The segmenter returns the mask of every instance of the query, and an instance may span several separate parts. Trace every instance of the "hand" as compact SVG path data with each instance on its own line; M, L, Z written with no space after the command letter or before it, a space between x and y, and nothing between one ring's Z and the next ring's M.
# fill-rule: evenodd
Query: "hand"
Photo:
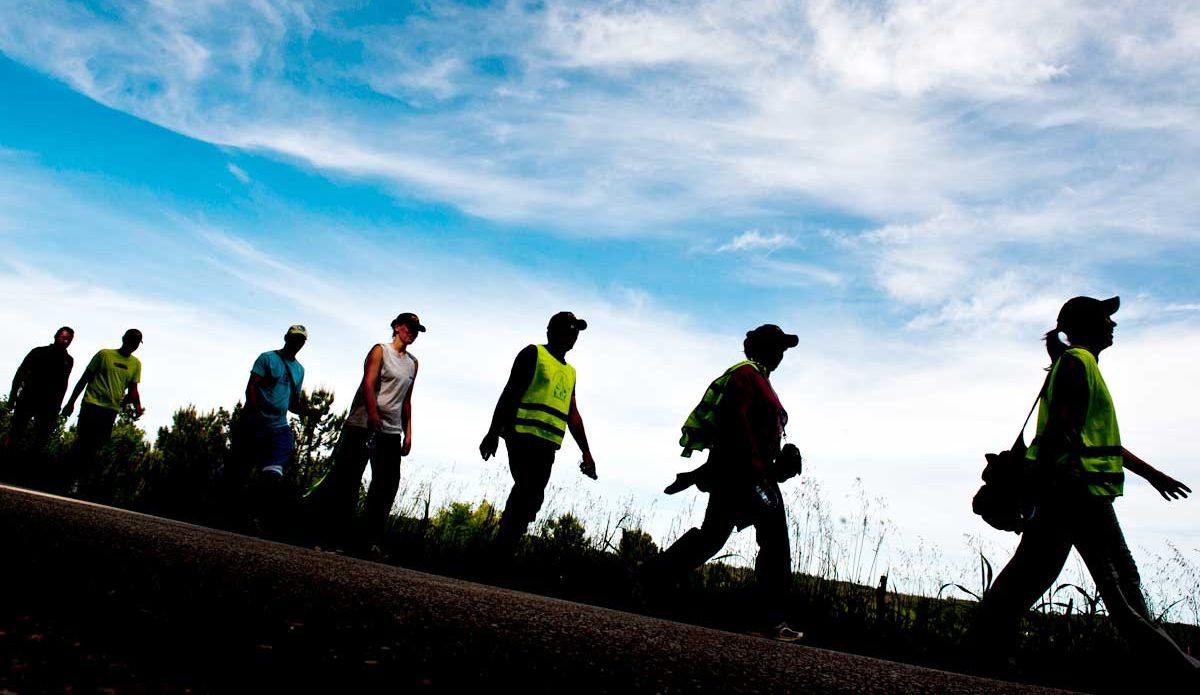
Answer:
M412 439L411 435L406 433L403 438L401 449L401 456L406 457L410 455L411 448L412 444Z
M1163 498L1169 501L1181 498L1186 498L1191 491L1189 487L1182 483L1159 471L1155 471L1155 473L1147 477L1148 482L1156 489Z
M63 408L61 413L62 417L66 418L70 418L74 410L74 402L68 402Z
M382 423L381 418L378 414L372 415L368 414L368 426L369 430L378 432L382 430Z
M496 434L489 432L483 439L479 447L480 454L485 461L496 454L500 437Z
M144 408L140 406L133 407L133 412L132 419L136 421L136 420L140 419L145 412Z
M580 471L586 476L594 480L598 478L596 471L596 464L590 452L584 452L583 457L580 463Z

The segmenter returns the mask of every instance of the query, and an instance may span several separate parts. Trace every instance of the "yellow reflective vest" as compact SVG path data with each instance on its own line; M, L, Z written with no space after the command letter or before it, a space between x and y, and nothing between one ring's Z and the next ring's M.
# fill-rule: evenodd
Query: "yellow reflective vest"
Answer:
M544 345L537 345L537 360L533 377L519 403L513 427L514 432L542 438L559 447L566 431L568 416L576 379L575 369L550 354Z
M1090 494L1098 496L1119 496L1123 494L1123 459L1119 429L1111 396L1100 372L1094 355L1083 348L1070 348L1055 362L1048 380L1046 392L1040 403L1037 424L1037 435L1026 453L1027 459L1036 461L1039 441L1049 416L1049 405L1052 401L1058 368L1063 358L1069 355L1078 360L1084 367L1089 389L1089 398L1084 423L1076 450L1062 454L1055 463L1060 467L1071 467L1078 471Z

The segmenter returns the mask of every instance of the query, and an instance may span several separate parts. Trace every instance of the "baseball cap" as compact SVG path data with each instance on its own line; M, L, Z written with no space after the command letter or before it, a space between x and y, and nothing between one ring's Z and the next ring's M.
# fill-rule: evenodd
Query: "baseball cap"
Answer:
M581 331L586 329L588 324L585 320L577 318L572 312L566 311L562 311L553 315L550 319L547 326L548 329L560 328L577 330Z
M1121 299L1117 296L1102 300L1084 296L1078 296L1068 300L1060 310L1057 321L1057 327L1061 330L1067 331L1089 321L1110 316L1118 311Z
M426 332L426 327L421 324L419 318L416 314L409 312L403 312L396 316L390 324L393 328L398 325L407 325L411 328L415 328L416 332Z
M785 333L777 324L765 324L747 332L746 338L759 344L766 346L789 348L797 347L799 340L798 335Z
M134 328L129 328L123 335L122 340L125 341L136 339L137 343L141 343L144 341L142 332L138 329Z
M299 335L307 339L308 335L308 332L305 326L297 324L289 327L289 328L285 334L285 336Z

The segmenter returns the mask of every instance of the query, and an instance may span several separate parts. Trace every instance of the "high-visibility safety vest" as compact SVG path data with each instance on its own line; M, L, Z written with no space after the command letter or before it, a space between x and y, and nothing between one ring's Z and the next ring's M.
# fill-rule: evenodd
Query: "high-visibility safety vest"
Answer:
M1122 495L1124 478L1122 449L1118 424L1112 400L1093 353L1081 348L1070 348L1064 354L1079 360L1084 367L1089 389L1089 400L1080 439L1075 450L1060 455L1057 466L1077 466L1081 477L1091 495L1113 497ZM1049 416L1049 405L1052 401L1058 368L1064 358L1060 357L1053 366L1047 383L1046 392L1040 403L1037 424L1037 435L1025 455L1028 460L1036 460L1039 441Z
M754 361L746 360L732 366L710 384L701 401L688 416L682 427L682 433L679 443L682 448L681 457L690 457L693 452L711 448L714 444L719 406L724 394L725 387L735 371L749 364L761 373L761 369Z
M559 447L566 431L569 411L576 380L575 368L559 360L549 353L544 345L537 345L537 361L533 377L522 397L517 410L513 428L515 432L535 436L548 441Z

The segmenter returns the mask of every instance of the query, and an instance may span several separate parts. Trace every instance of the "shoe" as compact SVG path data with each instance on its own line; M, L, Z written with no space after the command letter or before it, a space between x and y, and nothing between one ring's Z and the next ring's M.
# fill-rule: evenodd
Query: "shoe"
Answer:
M758 630L750 632L751 635L783 642L797 642L803 639L804 633L788 626L786 622L782 622L774 626L763 630Z
M793 629L785 623L781 623L772 629L771 635L773 639L784 642L794 642L802 640L804 636L804 632Z

